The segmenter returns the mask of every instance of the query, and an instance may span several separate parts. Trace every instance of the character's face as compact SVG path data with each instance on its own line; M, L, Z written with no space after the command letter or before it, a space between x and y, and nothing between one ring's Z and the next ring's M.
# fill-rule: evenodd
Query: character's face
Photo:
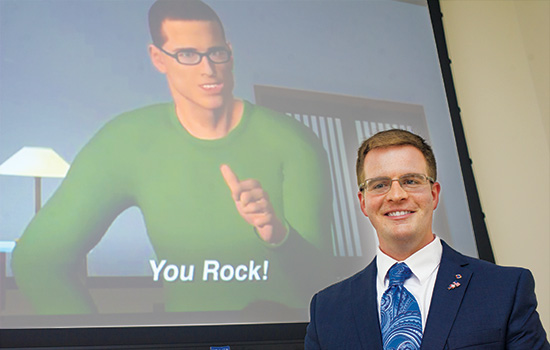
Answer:
M429 183L414 191L408 192L401 187L398 181L393 181L389 192L382 194L372 194L365 190L358 193L362 211L369 219L377 232L381 251L395 258L397 252L405 250L412 254L426 245L433 240L432 227L433 212L436 208L439 200L440 186L437 182L433 184ZM423 155L416 147L406 145L375 149L366 154L363 171L366 179L378 177L388 177L396 179L405 174L422 174L427 175L427 164Z
M151 44L149 51L153 63L160 72L165 74L175 103L178 108L189 109L200 108L210 110L215 110L221 108L232 98L233 82L232 68L233 64L232 57L227 63L214 63L206 57L202 57L201 61L195 65L187 65L181 64L174 58L163 52L155 46ZM219 23L211 21L197 21L165 20L162 25L163 34L167 40L161 48L168 53L173 54L183 51L205 53L219 47L230 49L229 44L225 40Z

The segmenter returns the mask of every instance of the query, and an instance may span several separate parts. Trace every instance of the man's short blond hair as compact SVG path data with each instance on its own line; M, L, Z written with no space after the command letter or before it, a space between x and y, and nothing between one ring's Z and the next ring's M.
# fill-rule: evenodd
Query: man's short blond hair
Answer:
M404 146L409 145L415 147L423 154L426 161L428 174L426 174L436 182L437 174L436 161L432 149L423 138L409 131L398 129L392 129L377 133L364 141L363 142L358 150L356 165L357 182L359 186L365 181L364 170L364 164L367 153L374 149L381 148L386 148L396 146Z

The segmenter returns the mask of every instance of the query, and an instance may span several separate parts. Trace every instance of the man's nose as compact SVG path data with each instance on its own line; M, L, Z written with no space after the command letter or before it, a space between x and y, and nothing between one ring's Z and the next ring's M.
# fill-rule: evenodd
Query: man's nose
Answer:
M216 73L215 67L215 63L211 62L210 59L209 60L207 56L204 56L198 64L201 70L202 74L204 74L210 76L214 76Z
M392 179L390 189L386 196L387 200L397 201L408 197L408 192L403 189L398 179Z

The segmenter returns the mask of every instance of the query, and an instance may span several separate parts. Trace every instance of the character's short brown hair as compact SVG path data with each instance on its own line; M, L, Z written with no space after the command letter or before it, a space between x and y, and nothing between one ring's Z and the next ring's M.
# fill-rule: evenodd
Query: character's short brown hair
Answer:
M223 26L220 19L213 9L203 2L199 0L157 0L150 8L148 17L149 21L149 27L152 40L154 45L158 47L162 47L166 40L162 30L162 25L165 20L202 21L211 21L219 23L225 41L225 34Z
M363 171L365 158L368 152L377 148L385 148L395 146L401 146L410 145L420 150L426 160L428 175L436 181L437 175L436 161L432 149L423 138L411 132L399 129L392 129L377 133L364 141L363 142L358 150L356 166L357 181L358 185L362 184L365 180Z

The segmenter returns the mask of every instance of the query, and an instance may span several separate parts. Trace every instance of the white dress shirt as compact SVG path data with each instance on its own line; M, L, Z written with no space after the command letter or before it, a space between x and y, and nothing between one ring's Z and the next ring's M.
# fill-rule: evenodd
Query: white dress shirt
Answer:
M424 247L403 261L411 269L412 273L411 277L404 282L404 286L415 298L419 305L422 321L422 331L424 331L432 296L437 274L442 256L442 247L440 239L436 236L434 240ZM389 279L387 275L388 271L397 261L385 254L377 247L377 294L378 310L380 314L380 303L383 294L389 286Z

